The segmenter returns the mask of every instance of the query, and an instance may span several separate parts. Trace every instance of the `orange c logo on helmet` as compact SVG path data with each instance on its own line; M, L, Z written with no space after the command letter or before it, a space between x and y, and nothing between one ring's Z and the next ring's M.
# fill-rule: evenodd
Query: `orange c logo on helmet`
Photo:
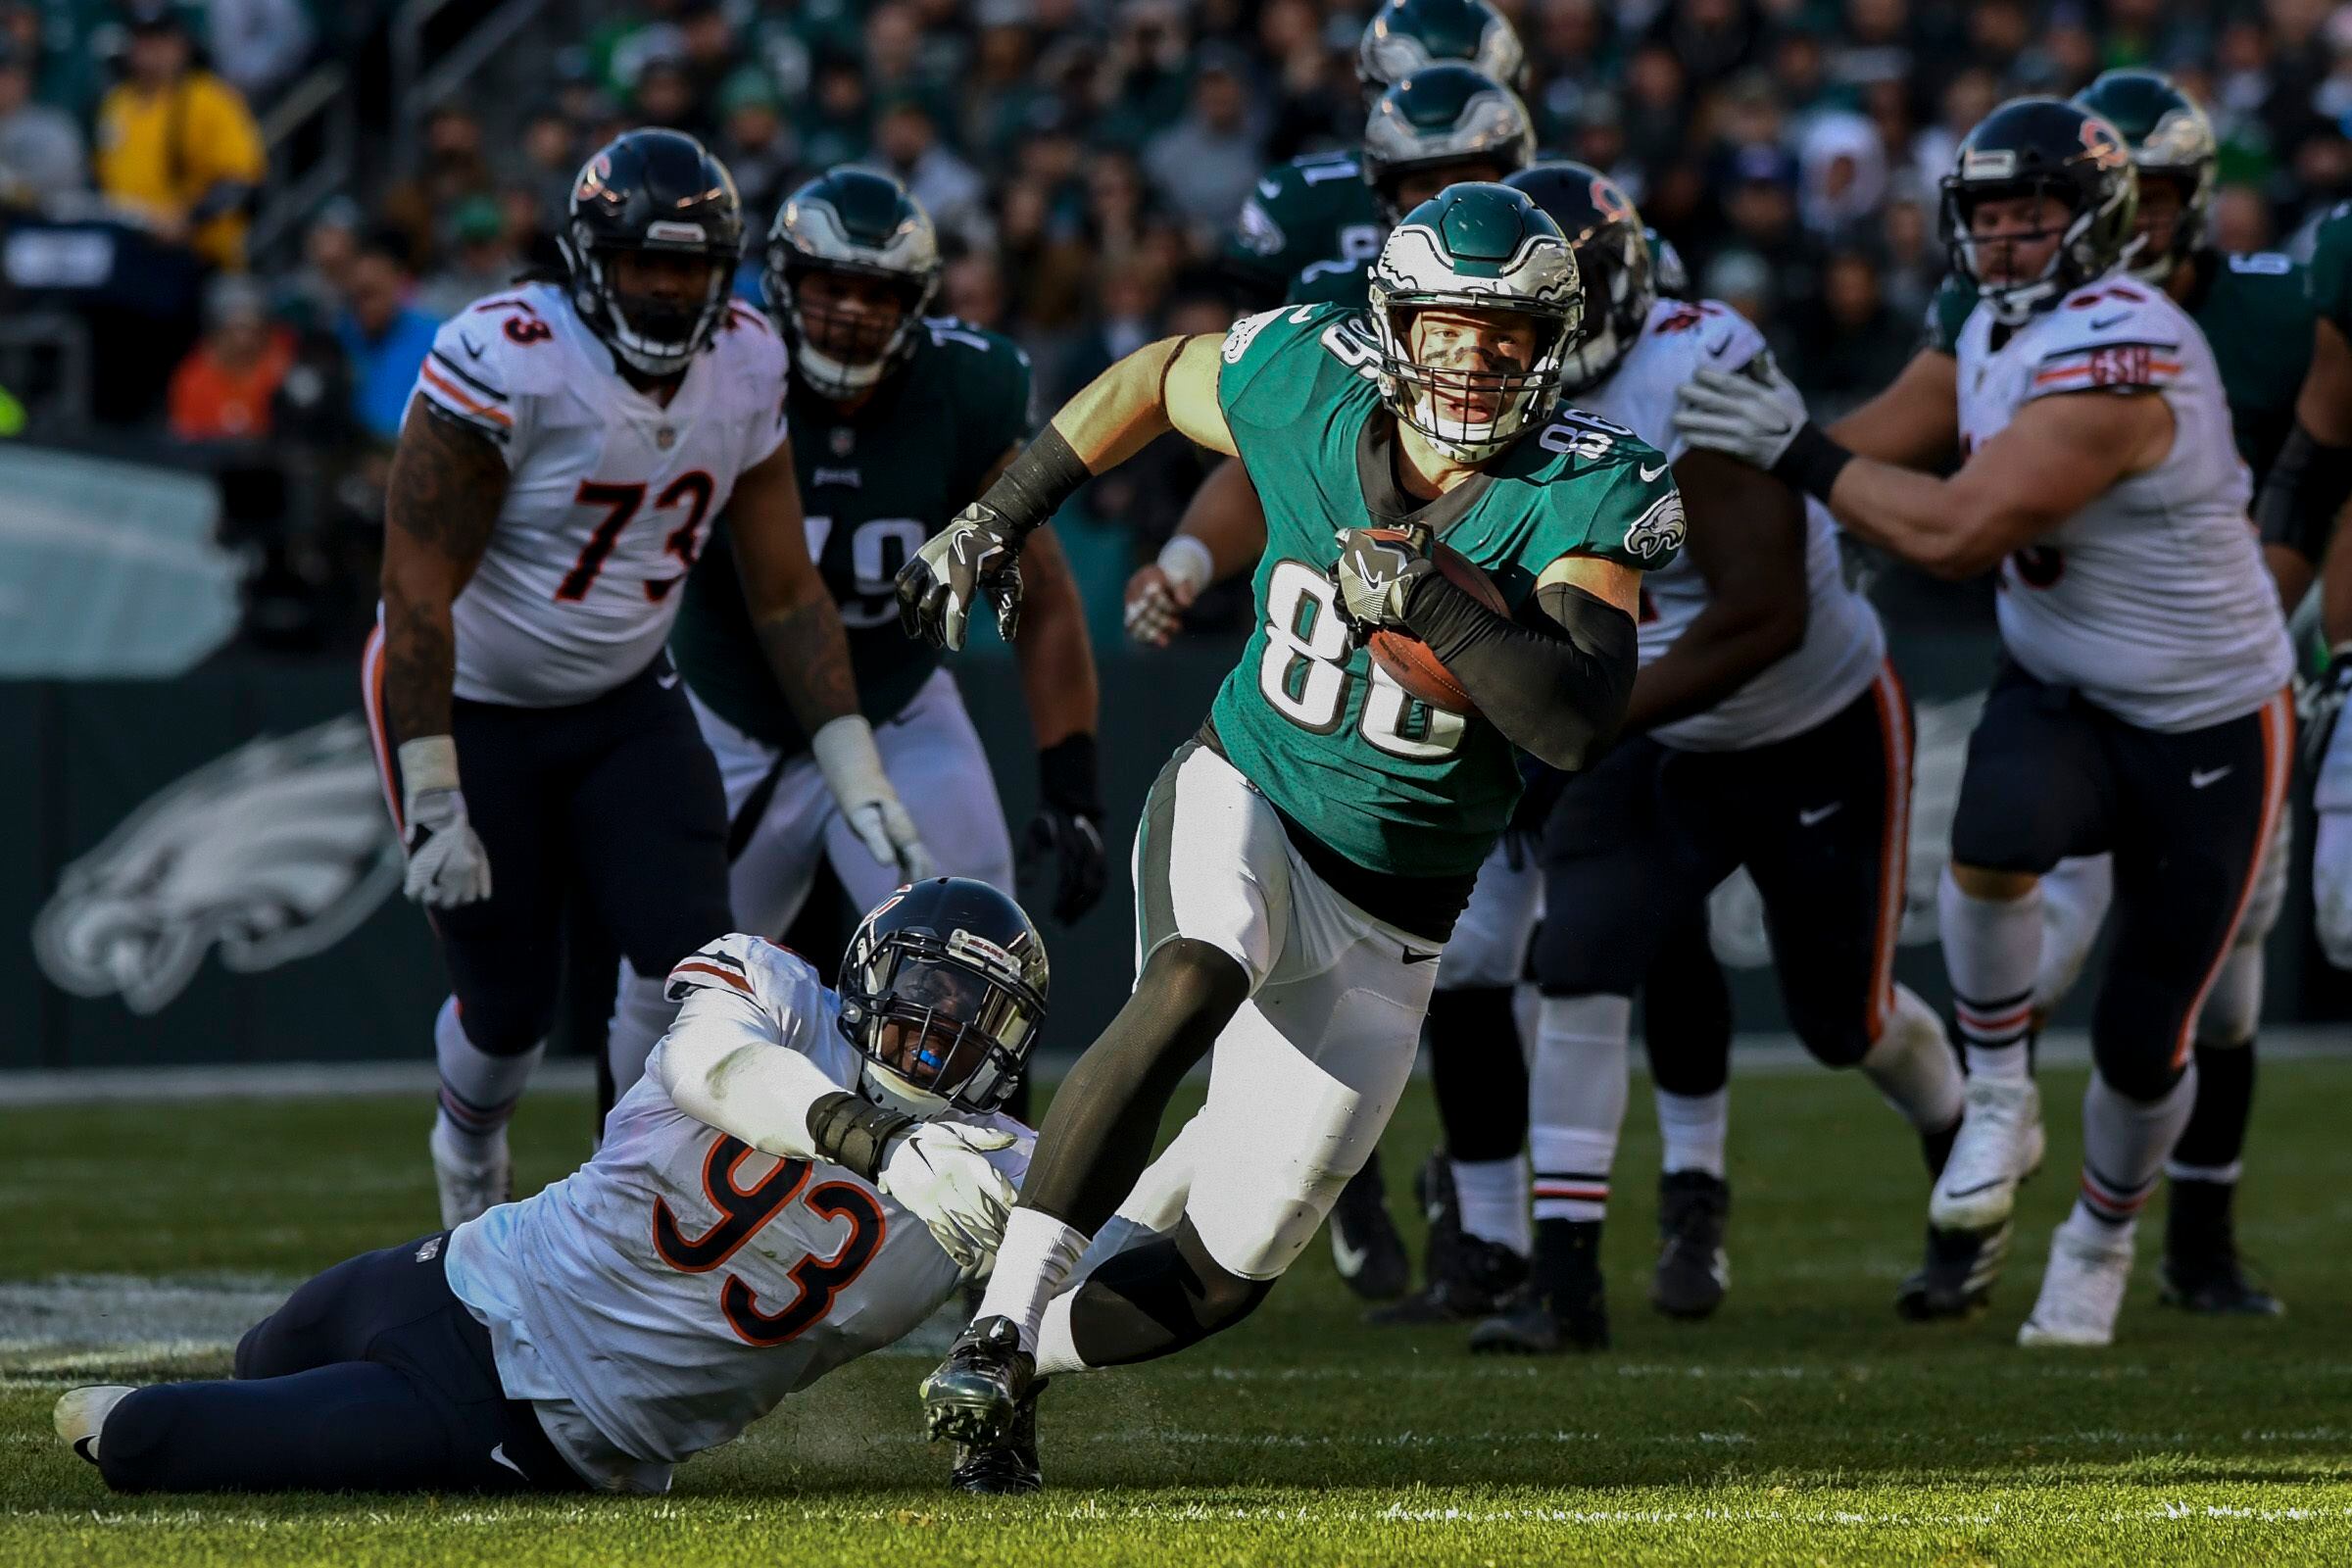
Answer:
M1602 175L1595 175L1591 183L1590 196L1595 209L1610 220L1630 220L1635 214L1634 204L1613 181Z
M2129 159L2122 142L2103 121L2086 116L2080 125L2080 137L2084 147L2094 155L2094 161L2102 168L2118 167Z

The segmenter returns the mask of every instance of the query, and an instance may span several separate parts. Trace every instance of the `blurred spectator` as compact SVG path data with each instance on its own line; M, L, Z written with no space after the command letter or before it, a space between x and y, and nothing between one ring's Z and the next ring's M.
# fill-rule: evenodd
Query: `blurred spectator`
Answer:
M945 314L993 330L1005 330L1012 324L1006 319L1006 293L1003 271L993 257L985 252L969 252L950 262L944 267L941 298Z
M86 161L81 133L72 119L60 110L32 101L34 62L4 34L0 34L0 205L34 205L88 186Z
M548 106L535 111L524 122L519 139L519 160L510 183L527 190L532 200L535 226L551 232L568 211L569 193L586 156L573 123L558 107Z
M1815 117L1804 133L1800 149L1800 213L1805 228L1818 238L1826 240L1859 232L1877 213L1887 189L1885 152L1877 128L1863 117L1839 111Z
M267 104L308 62L318 35L303 0L207 0L205 11L207 53L220 74L252 102Z
M1772 304L1771 270L1754 252L1736 249L1717 255L1699 275L1699 297L1721 301L1757 325L1769 326Z
M1949 264L1942 241L1936 187L1906 172L1891 183L1881 225L1882 282L1889 310L1902 321L1918 323Z
M437 320L446 319L473 302L508 287L521 267L521 258L510 243L507 219L497 198L477 195L466 198L447 218L447 241L439 252L446 260L417 287L413 302L416 309Z
M717 98L721 128L712 149L733 174L745 209L747 224L761 233L791 186L798 165L798 149L782 118L780 97L762 70L745 66L726 81Z
M2216 192L2209 220L2210 242L2226 253L2242 254L2273 248L2276 243L2269 206L2259 191L2249 186L2230 183Z
M1817 280L1818 255L1799 224L1794 190L1796 170L1788 155L1770 147L1749 147L1736 157L1729 172L1723 205L1732 242L1754 254L1770 270L1769 296L1774 304L1785 308L1813 294Z
M816 70L815 88L808 100L798 128L805 168L821 169L863 158L871 139L871 102L862 74L854 59L837 56L824 59Z
M1253 121L1241 62L1224 50L1201 49L1189 109L1182 120L1151 139L1144 152L1144 168L1171 213L1194 227L1197 244L1212 244L1248 197L1262 165L1261 139Z
M969 246L983 247L993 243L993 223L987 208L985 182L973 167L940 142L934 115L920 101L909 98L891 103L880 117L870 165L898 178L930 216L944 239L951 236Z
M1891 383L1916 347L1917 322L1902 319L1886 304L1873 258L1859 249L1843 248L1832 251L1823 265L1819 294L1788 313L1776 344L1787 370L1807 397L1809 411L1818 421L1831 422Z
M381 198L378 211L383 221L402 230L407 246L406 254L423 264L438 256L442 237L441 226L450 212L468 198L493 194L496 179L484 151L482 122L472 110L455 101L436 106L426 114L420 126L421 166L416 173L393 184Z
M192 42L178 14L166 0L155 0L130 12L125 79L107 92L98 112L97 175L100 189L169 242L188 244L211 266L242 268L250 203L266 168L259 130L241 95L222 78L192 64Z
M402 236L387 231L364 243L348 268L344 309L336 329L350 371L353 416L362 429L386 446L396 438L415 382L439 323L410 303L413 275Z
M358 254L362 216L356 203L340 196L325 204L305 230L302 262L279 282L280 298L304 323L321 327L336 320L348 290L350 266Z
M294 359L294 334L269 318L267 290L260 283L240 274L222 273L212 279L205 293L205 334L174 373L169 392L169 422L174 437L190 442L263 439L271 434L271 406Z
M647 61L636 76L630 100L633 121L639 124L671 128L701 137L710 135L705 102L698 96L696 84L682 58L662 54Z

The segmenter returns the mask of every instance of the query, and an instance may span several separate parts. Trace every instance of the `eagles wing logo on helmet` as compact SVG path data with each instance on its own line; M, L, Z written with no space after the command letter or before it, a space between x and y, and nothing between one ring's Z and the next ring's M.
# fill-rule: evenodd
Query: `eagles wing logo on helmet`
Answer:
M63 869L57 890L35 918L31 938L41 968L59 988L85 998L119 993L134 1014L155 1014L182 992L214 947L227 970L248 974L324 951L365 920L400 882L403 858L386 809L365 724L347 715L283 738L259 738L194 771L146 801L100 844Z

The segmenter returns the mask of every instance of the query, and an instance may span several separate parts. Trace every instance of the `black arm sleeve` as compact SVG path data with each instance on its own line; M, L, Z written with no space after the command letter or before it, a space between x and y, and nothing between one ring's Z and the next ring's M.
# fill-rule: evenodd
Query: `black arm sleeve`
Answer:
M914 1125L913 1117L871 1103L856 1094L838 1092L820 1097L809 1105L807 1126L815 1149L822 1154L869 1182L876 1179L890 1140Z
M994 510L1011 528L1016 539L1025 537L1046 521L1091 477L1088 468L1064 437L1050 423L1015 458L981 499L981 504Z
M1403 608L1403 621L1433 652L1478 704L1481 710L1514 745L1551 766L1575 772L1604 752L1624 717L1638 666L1638 637L1633 617L1581 589L1558 583L1539 589L1522 620L1498 615L1435 571L1418 580Z
M2252 510L2263 542L2291 549L2316 564L2324 557L2337 513L2352 494L2352 449L2320 444L2299 421L2285 440L2271 466Z

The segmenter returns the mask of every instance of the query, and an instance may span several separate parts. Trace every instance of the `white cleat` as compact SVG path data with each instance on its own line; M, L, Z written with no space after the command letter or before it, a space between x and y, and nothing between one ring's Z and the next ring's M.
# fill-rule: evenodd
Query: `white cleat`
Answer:
M428 1142L438 1192L443 1228L453 1229L511 1200L512 1172L504 1128L498 1131L495 1155L483 1163L466 1158L454 1149L442 1122L437 1116Z
M2010 1220L2019 1182L2038 1170L2045 1151L2038 1089L2033 1080L2003 1080L1973 1077L1967 1080L1964 1118L1946 1164L1931 1196L1930 1225L1947 1231L1988 1231Z
M99 1437L108 1416L117 1404L136 1390L129 1386L96 1385L71 1389L59 1397L53 1412L55 1430L79 1457L94 1465L99 1462Z
M2114 1237L2094 1235L2071 1218L2054 1233L2049 1261L2037 1301L2017 1335L2019 1346L2101 1348L2111 1345L2134 1258L2130 1232Z

